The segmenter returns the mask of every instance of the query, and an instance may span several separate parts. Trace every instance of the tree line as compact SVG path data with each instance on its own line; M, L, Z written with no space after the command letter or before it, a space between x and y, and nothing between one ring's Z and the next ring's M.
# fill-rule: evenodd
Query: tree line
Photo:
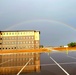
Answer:
M70 47L76 47L76 42L72 42L67 44L69 48Z

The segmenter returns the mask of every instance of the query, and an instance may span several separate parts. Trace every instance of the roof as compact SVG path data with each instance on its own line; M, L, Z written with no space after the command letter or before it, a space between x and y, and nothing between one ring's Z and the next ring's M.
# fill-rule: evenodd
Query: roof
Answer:
M29 31L39 32L41 31L33 30L3 30L5 31L0 31L1 32L24 32L24 31L28 32Z

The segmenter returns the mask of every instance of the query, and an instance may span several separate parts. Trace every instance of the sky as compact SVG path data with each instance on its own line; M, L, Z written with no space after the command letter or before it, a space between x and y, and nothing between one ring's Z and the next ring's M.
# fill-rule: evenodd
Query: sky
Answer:
M76 42L76 0L0 0L0 30L29 30L27 29L32 30L39 30L41 32L40 37L40 44L44 45L45 46L54 46L67 45L67 43L74 42Z

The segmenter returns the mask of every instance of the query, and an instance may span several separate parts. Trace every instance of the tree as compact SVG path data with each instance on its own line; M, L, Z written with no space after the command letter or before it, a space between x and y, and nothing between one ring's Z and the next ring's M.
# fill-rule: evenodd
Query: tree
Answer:
M41 45L40 44L40 48L43 48L45 46Z
M60 47L65 47L61 45Z
M68 47L76 47L76 42L72 42L68 44Z

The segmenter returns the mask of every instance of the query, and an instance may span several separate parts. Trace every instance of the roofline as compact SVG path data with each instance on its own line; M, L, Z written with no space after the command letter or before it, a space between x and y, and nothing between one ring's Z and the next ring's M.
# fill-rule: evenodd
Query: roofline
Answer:
M1 32L14 32L25 31L38 31L36 30L3 30L5 31L0 31Z
M26 31L26 32L30 31L39 32L40 35L40 31L36 30L3 30L5 31L0 31L0 33L3 32L19 32Z

